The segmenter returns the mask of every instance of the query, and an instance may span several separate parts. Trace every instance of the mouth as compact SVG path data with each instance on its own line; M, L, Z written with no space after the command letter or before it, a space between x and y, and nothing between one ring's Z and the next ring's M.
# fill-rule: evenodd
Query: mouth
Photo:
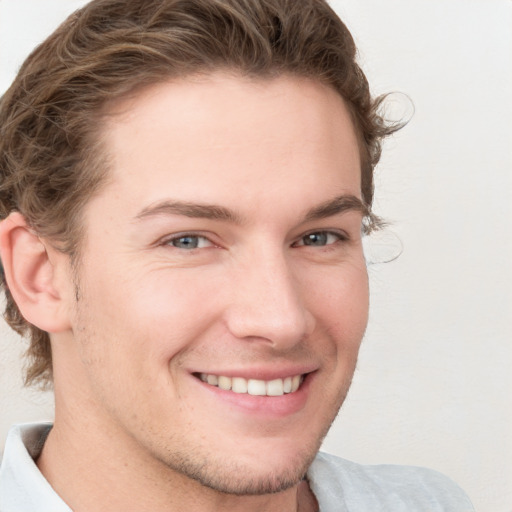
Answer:
M230 391L240 394L246 394L256 396L264 396L275 397L295 393L300 387L306 375L303 374L270 380L248 379L241 377L231 377L220 375L201 373L195 374L195 376L208 385L219 388L226 391Z

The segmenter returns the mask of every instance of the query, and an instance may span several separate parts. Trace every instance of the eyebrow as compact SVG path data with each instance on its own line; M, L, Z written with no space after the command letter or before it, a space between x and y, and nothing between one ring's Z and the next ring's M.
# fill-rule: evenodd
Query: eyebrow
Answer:
M240 216L230 209L216 205L204 204L180 201L165 200L145 208L135 216L135 220L141 220L145 218L161 215L180 215L192 218L200 218L218 220L231 222L237 224L241 224L242 220Z
M192 218L200 218L224 221L230 222L236 224L242 224L243 220L242 216L230 209L217 205L168 200L164 200L143 209L136 215L135 220L142 220L149 217L163 215L180 215ZM304 217L305 222L329 217L349 211L361 212L364 216L369 215L369 210L362 200L353 195L340 195L317 206L309 210Z
M349 211L354 211L359 212L364 216L368 216L370 213L369 209L363 201L354 195L340 195L317 206L308 211L305 217L306 222L307 221L317 220L329 217Z

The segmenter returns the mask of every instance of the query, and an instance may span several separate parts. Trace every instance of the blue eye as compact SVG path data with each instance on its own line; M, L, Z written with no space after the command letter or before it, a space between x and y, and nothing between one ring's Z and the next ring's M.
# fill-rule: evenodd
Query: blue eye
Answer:
M191 250L194 249L207 247L212 245L210 241L206 238L202 236L194 235L184 235L169 240L165 243L179 249Z
M311 246L323 246L327 244L328 240L328 234L324 232L321 232L317 233L312 233L307 235L302 238L304 245Z
M342 235L326 231L315 232L309 233L301 238L297 245L302 246L321 247L333 244L340 240L345 239Z

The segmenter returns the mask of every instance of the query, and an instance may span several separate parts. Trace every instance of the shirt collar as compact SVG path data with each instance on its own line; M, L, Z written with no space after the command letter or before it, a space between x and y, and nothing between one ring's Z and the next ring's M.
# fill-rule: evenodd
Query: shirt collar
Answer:
M4 454L0 470L0 512L25 512L29 510L50 510L54 512L73 512L57 494L39 470L35 461L40 454L45 441L52 427L52 423L14 425L10 430L6 442ZM320 463L316 460L308 472L308 477L313 491L319 502L323 501L322 487L318 485L316 474Z
M54 512L72 512L70 508L64 503L41 473L34 461L39 455L48 434L52 427L51 422L50 423L36 424L17 425L11 428L7 438L2 463L0 469L0 511L5 512L24 512L28 510L50 510Z

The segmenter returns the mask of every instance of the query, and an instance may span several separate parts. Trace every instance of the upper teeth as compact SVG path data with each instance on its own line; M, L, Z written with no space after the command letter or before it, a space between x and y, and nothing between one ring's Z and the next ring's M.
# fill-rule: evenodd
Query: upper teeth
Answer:
M202 381L225 390L230 390L236 393L244 393L252 395L269 396L279 396L297 391L303 379L301 375L297 375L292 377L281 378L268 381L253 379L247 379L240 377L235 377L219 376L211 374L202 373L198 375Z

